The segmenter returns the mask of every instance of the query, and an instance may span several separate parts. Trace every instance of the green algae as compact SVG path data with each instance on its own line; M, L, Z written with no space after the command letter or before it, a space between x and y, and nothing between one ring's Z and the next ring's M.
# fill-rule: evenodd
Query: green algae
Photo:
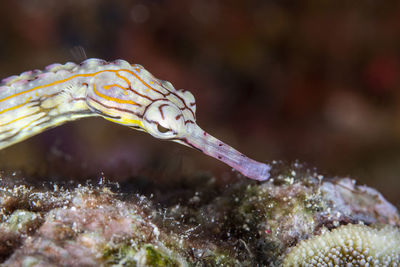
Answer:
M146 254L146 263L150 266L172 266L170 267L180 266L177 261L172 258L164 253L153 245L148 244L148 245L143 246Z
M115 244L112 246L107 246L104 250L103 259L105 263L111 266L117 267L118 266L131 266L172 267L185 266L186 264L178 261L176 257L171 256L157 246L150 244L144 244L137 248L137 245L133 244L125 243Z
M102 258L106 264L110 265L111 266L137 266L137 263L135 259L135 255L136 255L138 251L134 246L127 244L119 244L121 245L107 246L103 249L103 254Z
M26 232L30 230L29 228L34 226L35 223L38 223L42 221L42 219L41 215L34 212L32 212L21 210L16 210L9 216L5 222L1 224L1 226L7 228L11 231L21 231Z

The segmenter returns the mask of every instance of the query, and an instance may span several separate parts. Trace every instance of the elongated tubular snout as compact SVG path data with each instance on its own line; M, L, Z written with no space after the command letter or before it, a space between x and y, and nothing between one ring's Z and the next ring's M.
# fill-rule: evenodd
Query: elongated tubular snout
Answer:
M184 140L188 145L198 149L204 153L217 159L225 163L241 173L245 176L256 180L263 181L269 178L270 165L258 162L249 158L243 154L226 144L214 137L210 135L197 126L195 127L189 136Z

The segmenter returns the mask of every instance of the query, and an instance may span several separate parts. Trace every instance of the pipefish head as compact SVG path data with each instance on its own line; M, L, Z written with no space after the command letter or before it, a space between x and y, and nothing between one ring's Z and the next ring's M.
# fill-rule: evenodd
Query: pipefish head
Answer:
M262 181L269 178L269 174L270 166L253 160L204 131L196 124L195 117L195 110L188 107L186 103L194 103L194 98L192 94L186 91L186 95L181 95L182 99L178 101L173 97L170 99L157 100L147 107L143 117L143 125L144 130L156 138L173 141L196 149L223 162L250 178ZM183 107L178 105L185 102Z
M180 138L187 132L188 124L194 124L196 107L194 96L188 91L175 89L169 81L163 81L156 78L141 66L136 64L127 66L125 61L115 61L111 68L107 68L97 72L86 86L86 103L93 112L98 114L111 121L139 130L143 130L157 138L164 139ZM98 61L92 61L97 65ZM118 64L118 68L114 67ZM92 63L91 61L85 64Z
M203 130L197 125L195 116L196 108L195 98L189 91L177 90L169 82L159 80L154 77L142 67L136 65L128 70L121 69L115 70L108 70L98 74L93 79L93 84L88 86L87 102L89 107L95 112L112 121L138 130L142 130L159 139L173 141L194 148L225 163L250 178L258 180L268 180L270 166L253 160L247 157L233 148L212 136Z
M155 137L160 139L178 141L182 138L189 134L192 129L195 122L194 115L190 114L190 112L186 112L180 108L172 102L168 100L158 100L149 105L146 109L143 115L143 129L148 133Z

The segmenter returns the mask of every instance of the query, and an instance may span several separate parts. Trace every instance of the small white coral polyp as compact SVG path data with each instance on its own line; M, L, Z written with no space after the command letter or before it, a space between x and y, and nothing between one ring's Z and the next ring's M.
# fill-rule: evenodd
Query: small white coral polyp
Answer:
M348 224L322 234L322 235L313 237L307 240L302 241L293 248L284 259L284 266L399 266L400 260L400 232L398 228L390 226L386 226L381 229L377 229L363 225Z

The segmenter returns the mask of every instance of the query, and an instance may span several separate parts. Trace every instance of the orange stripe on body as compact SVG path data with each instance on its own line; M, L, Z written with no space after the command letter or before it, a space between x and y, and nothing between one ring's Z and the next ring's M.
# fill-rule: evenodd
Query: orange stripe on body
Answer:
M125 69L119 71L125 71L133 75L134 76L144 85L150 89L156 92L161 94L162 95L164 94L152 87L144 81L135 73L129 70Z
M130 82L128 78L127 80L127 78L123 76L118 73L116 73L116 76L122 79L131 87L131 83Z
M115 87L117 87L124 90L124 94L127 95L127 88L124 87L120 85L116 84L112 84L110 85L106 85L102 87L106 90L112 89L110 88Z
M89 77L97 74L104 71L99 71L101 72L98 72L90 74L80 74L74 75L68 78L61 80L55 81L51 83L35 87L9 96L2 99L0 99L0 102L10 99L19 95L20 95L34 91L39 89L48 87L59 84L63 83L77 77Z
M93 84L93 90L96 95L100 97L109 101L110 101L122 104L129 104L136 105L140 106L141 105L131 100L124 100L108 96L104 94L103 94L96 90L95 84Z
M40 89L64 83L77 77L92 77L100 73L107 72L114 72L116 75L125 80L126 78L118 74L120 71L124 71L129 73L133 75L136 78L144 85L150 89L154 91L163 95L161 92L152 87L140 78L138 75L131 71L127 69L122 69L120 70L104 70L92 73L86 74L77 74L62 80L55 81L51 83L43 85L38 86L24 91L19 92L9 96L2 99L0 99L0 102L7 100L20 95L34 91Z

